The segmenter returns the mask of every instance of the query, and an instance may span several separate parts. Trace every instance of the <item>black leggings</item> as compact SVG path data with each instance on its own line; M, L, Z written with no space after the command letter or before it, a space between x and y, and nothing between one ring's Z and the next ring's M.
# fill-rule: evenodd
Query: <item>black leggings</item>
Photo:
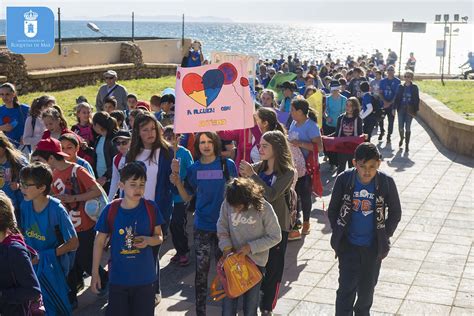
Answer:
M298 196L298 218L302 209L303 215L303 221L309 221L312 208L312 202L311 198L312 190L311 175L306 175L299 178L296 184L295 190Z

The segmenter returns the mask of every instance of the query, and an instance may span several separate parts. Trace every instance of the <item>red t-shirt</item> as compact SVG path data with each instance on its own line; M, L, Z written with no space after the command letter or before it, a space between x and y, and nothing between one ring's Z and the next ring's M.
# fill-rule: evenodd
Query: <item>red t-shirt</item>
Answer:
M85 231L94 227L95 223L85 212L84 207L86 202L82 201L83 202L67 203L63 203L67 210L74 226L77 232ZM72 170L75 164L71 164L71 166L62 171L57 169L53 170L53 179L52 190L53 194L72 194L72 181L71 183ZM98 185L94 178L82 167L77 167L77 180L80 193L75 194L81 194L87 192L88 189Z

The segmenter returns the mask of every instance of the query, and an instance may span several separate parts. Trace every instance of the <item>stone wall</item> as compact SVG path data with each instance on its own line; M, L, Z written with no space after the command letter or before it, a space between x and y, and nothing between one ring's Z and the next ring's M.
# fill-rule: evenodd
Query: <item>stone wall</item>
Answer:
M419 117L429 126L443 145L449 149L459 154L465 155L470 157L474 157L474 122L465 119L455 113L444 104L427 94L420 93L420 110L418 113Z
M27 67L25 59L22 55L14 54L5 49L0 50L0 79L6 77L6 81L14 83L20 95L36 91L53 91L69 89L82 86L91 85L103 81L103 73L110 69L117 71L119 80L124 80L142 78L157 78L170 75L174 76L178 65L176 64L144 63L141 49L136 43L128 42L122 42L120 48L120 59L119 63L51 69L27 71Z

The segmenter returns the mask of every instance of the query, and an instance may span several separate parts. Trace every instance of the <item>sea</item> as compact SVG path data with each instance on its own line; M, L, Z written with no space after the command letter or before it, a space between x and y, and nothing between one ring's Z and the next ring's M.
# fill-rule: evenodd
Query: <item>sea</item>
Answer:
M282 53L286 56L297 53L300 59L312 61L324 60L329 52L333 59L339 58L343 62L347 56L373 55L376 49L380 50L386 59L389 49L393 50L400 56L401 33L392 32L392 23L347 23L334 21L334 23L277 24L267 23L210 23L194 22L184 23L184 37L200 40L203 44L203 53L207 59L213 51L225 51L249 54L257 54L261 59L278 58ZM443 39L443 25L427 23L426 33L404 33L402 50L400 59L404 64L412 51L417 59L416 73L440 73L440 57L436 57L436 41ZM132 21L62 21L61 26L62 38L70 38L112 36L129 37L132 33ZM474 24L464 24L462 25L453 25L453 35L451 39L451 60L449 69L449 36L446 37L447 45L445 63L445 73L458 74L462 71L458 67L467 60L467 53L474 50ZM182 22L135 22L135 37L145 36L175 38L182 38ZM87 22L94 22L103 34L95 33L87 27ZM0 34L5 34L5 21L0 21Z

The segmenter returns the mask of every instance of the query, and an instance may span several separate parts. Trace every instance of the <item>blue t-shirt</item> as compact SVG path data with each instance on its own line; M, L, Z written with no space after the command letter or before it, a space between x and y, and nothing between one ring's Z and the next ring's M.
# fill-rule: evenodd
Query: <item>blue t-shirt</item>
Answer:
M404 86L404 89L401 101L401 108L399 108L399 110L404 109L406 109L409 104L411 104L412 91L412 87L413 87L411 84L407 86Z
M328 126L335 127L337 126L337 119L341 114L345 113L346 104L347 102L347 98L341 95L340 96L339 98L335 98L331 95L329 95L326 99L326 113L327 117L332 119L331 123L327 120L326 119L326 123Z
M274 177L274 173L273 173L269 175L265 174L263 171L259 173L259 176L266 185L270 187L272 186Z
M113 225L113 231L111 235L111 264L109 272L109 278L110 284L128 286L134 286L150 284L154 282L157 277L155 265L155 260L153 256L152 247L147 247L141 250L133 246L133 238L139 236L152 236L150 220L143 197L138 206L132 209L124 209L119 206ZM98 232L108 234L110 233L107 221L108 212L110 208L110 204L105 207L98 221L95 228ZM156 221L153 226L154 227L164 224L164 219L155 202L149 201L155 207Z
M290 140L296 140L311 143L313 138L321 136L319 127L316 122L308 118L302 125L298 126L296 122L297 121L293 121L290 126L288 135ZM304 156L307 157L310 152L302 147L301 150Z
M186 182L186 187L189 192L196 195L196 203L194 221L194 226L196 229L213 232L217 231L216 224L219 217L221 205L224 199L224 192L226 180L222 168L221 157L217 157L212 163L204 164L198 160L191 166L187 170ZM231 159L226 159L227 167L230 178L237 177L237 172L235 164Z
M180 177L182 181L186 178L187 173L187 169L194 163L193 158L190 151L182 146L178 146L178 149L176 153L176 157L180 162L180 172L179 170ZM181 203L184 201L183 200L179 194L173 194L173 202L177 203Z
M297 80L295 80L296 85L298 89L298 92L302 95L304 95L305 89L306 89L305 82L303 79L299 80L298 78Z
M358 176L356 176L353 197L353 211L351 214L351 220L348 231L348 239L350 243L359 246L371 246L374 240L375 234L375 222L374 218L375 200L375 181L373 180L368 184L364 185L359 181Z
M4 104L0 108L0 125L11 124L14 128L10 131L4 133L17 148L22 137L24 132L25 122L28 115L29 110L29 106L25 104L21 104L19 107L7 108Z
M200 52L192 50L189 52L188 62L187 63L187 67L192 67L201 66Z
M96 147L96 156L97 154L96 161L97 177L101 177L106 173L107 169L104 150L105 138L104 136L100 136Z
M292 93L294 94L290 97L285 97L281 102L280 106L280 110L284 111L289 113L290 112L291 102L297 95L296 93Z
M24 200L21 204L21 229L24 235L25 241L29 246L38 251L53 249L59 246L59 243L56 236L55 229L51 220L55 217L56 219L65 242L72 238L77 236L75 229L69 216L66 210L59 200L50 196L48 196L49 201L46 207L40 212L36 212L33 208L33 202Z
M379 85L380 92L383 96L384 99L388 101L392 101L394 98L396 94L396 92L401 82L398 78L395 77L392 79L385 78L380 81L380 87Z
M76 163L81 166L85 168L89 173L91 176L95 178L95 175L92 167L89 162L84 159L80 157L77 157L76 159Z

